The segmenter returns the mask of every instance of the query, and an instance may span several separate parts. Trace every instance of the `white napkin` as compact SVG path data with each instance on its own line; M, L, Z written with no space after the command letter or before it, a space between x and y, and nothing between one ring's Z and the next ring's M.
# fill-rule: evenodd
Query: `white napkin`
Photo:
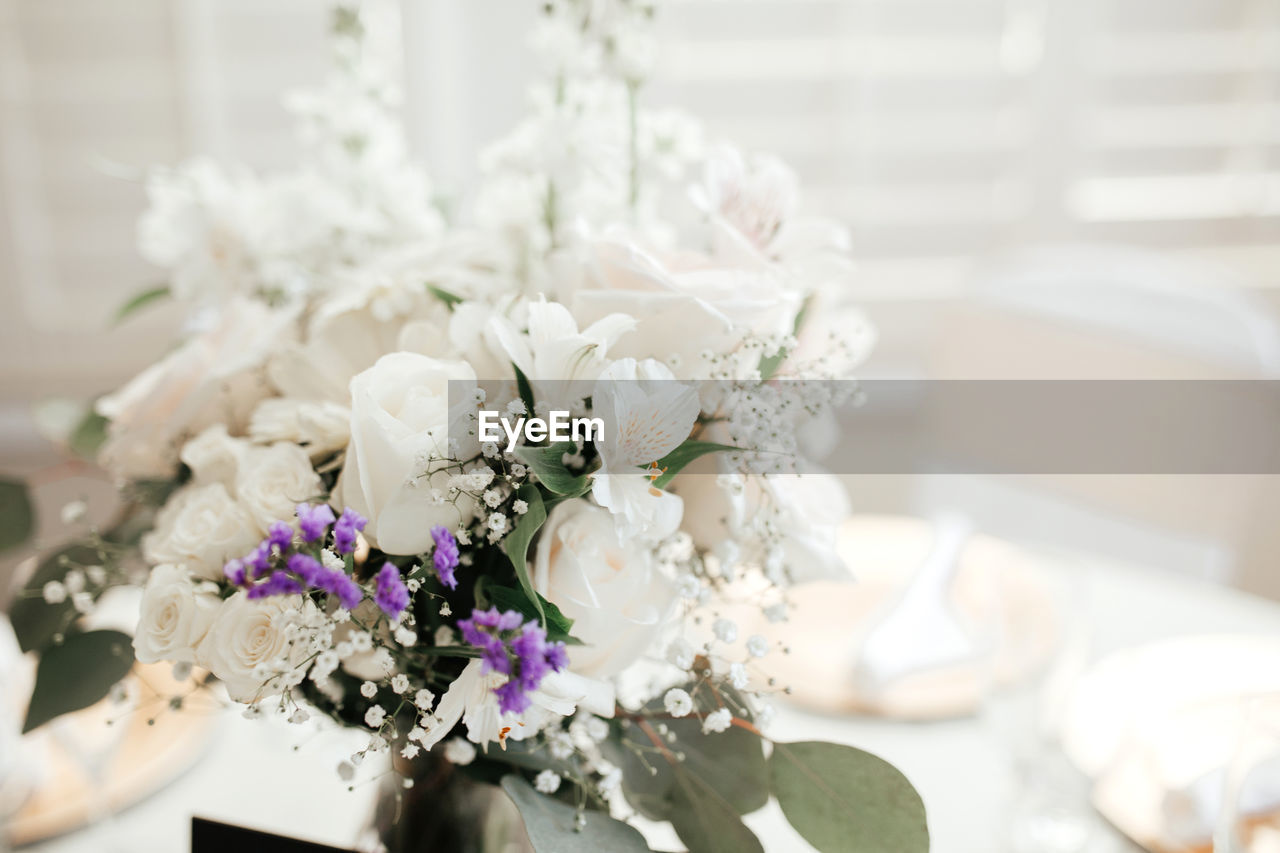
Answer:
M1170 839L1187 846L1205 843L1211 838L1222 813L1227 775L1226 767L1220 767L1202 774L1186 785L1165 792L1162 804L1165 831ZM1280 811L1280 751L1256 758L1240 789L1237 812L1242 817L1267 815Z
M978 655L976 645L953 609L950 595L959 567L959 558L972 530L972 523L963 516L951 514L939 517L935 523L934 544L929 555L910 580L894 604L879 616L863 636L854 665L855 683L865 696L874 697L905 676L972 660Z

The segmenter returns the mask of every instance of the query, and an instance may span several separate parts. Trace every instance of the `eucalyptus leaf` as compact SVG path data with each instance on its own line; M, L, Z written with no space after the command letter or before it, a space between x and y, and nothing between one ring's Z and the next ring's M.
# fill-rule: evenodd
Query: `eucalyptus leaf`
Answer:
M741 448L717 443L692 439L688 439L656 463L663 473L652 481L656 488L665 488L676 475L691 462L702 456L715 452L739 452Z
M68 443L70 450L78 456L91 461L96 459L99 450L107 438L108 419L99 414L91 408L81 419L68 437Z
M578 813L575 808L538 792L522 777L510 773L502 778L501 785L519 811L535 853L597 853L602 850L611 853L648 853L649 849L641 833L632 826L616 820L599 811L586 811L581 814L586 823L579 829L576 823Z
M789 822L809 843L824 853L928 853L929 839L925 810L921 797L902 773L881 758L850 746L819 742L776 743L769 761L773 792Z
M678 777L679 781L672 795L669 819L680 838L690 850L699 853L750 853L755 850L763 853L763 847L757 837L743 822L737 811L700 777L686 774Z
M43 652L37 669L35 685L22 732L28 732L59 716L90 706L105 697L113 686L128 673L134 661L133 649L128 635L117 631L103 630L68 634L62 644L49 647Z
M171 292L169 286L159 286L139 292L118 309L114 320L115 324L119 324L143 308L170 296Z
M100 561L100 551L87 543L73 543L43 557L10 608L9 618L22 650L26 652L43 649L51 645L55 636L65 631L75 620L76 614L69 598L56 604L50 604L42 598L42 589L47 582L63 580L69 568L94 564Z
M516 455L530 467L544 486L555 494L567 497L578 497L586 493L591 487L590 480L586 474L572 474L563 461L563 454L576 452L576 445L571 442L561 442L549 446L541 447L520 446L516 450Z
M547 518L541 494L534 484L526 484L517 489L516 497L527 502L528 508L510 533L504 538L502 547L512 564L521 587L535 607L540 621L546 626L547 618L540 598L536 592L528 569L527 554L531 541Z
M624 729L621 744L607 742L603 746L623 771L622 784L627 801L643 815L653 820L669 821L682 841L691 851L719 853L762 850L759 842L740 817L763 806L769 799L768 772L759 737L736 726L722 733L703 734L698 717L664 721L676 739L659 747L638 724Z
M24 544L32 535L35 520L34 511L26 483L20 480L4 478L0 480L0 551L8 550Z
M719 733L703 733L698 716L663 720L674 740L667 741L648 723L637 723L623 729L622 742L603 744L611 759L623 769L623 791L629 803L649 819L669 821L683 842L693 851L760 851L760 843L740 817L764 806L769 800L769 773L760 736L737 725ZM660 700L649 704L649 711L661 710ZM691 684L685 687L695 693Z

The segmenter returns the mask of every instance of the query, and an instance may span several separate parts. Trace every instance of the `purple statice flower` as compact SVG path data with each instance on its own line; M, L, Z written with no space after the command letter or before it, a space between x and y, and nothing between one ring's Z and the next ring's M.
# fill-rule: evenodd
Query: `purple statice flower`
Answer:
M517 611L500 612L495 607L488 610L474 610L470 619L460 620L457 625L465 641L481 650L484 672L496 672L509 676L505 683L494 689L501 713L520 713L527 709L532 701L529 696L549 673L565 669L568 664L567 650L562 642L547 643L546 632L536 621L522 622L523 616Z
M275 570L265 582L252 586L248 591L247 595L251 600L270 596L296 594L303 592L303 585L282 570Z
M249 577L255 579L261 577L270 570L272 553L270 541L263 541L249 555L244 558L243 562L249 570Z
M342 607L348 610L354 610L360 603L363 598L363 592L359 586L351 577L340 571L326 569L317 579L314 587L338 598Z
M278 552L283 553L289 549L292 544L293 538L293 530L288 524L282 521L276 521L270 526L266 542L272 547L274 547Z
M340 554L351 554L354 550L357 534L365 528L368 520L347 506L334 525L334 550Z
M223 572L225 577L235 586L243 586L246 581L246 568L244 562L239 559L232 559L225 564Z
M450 589L456 589L458 584L453 570L459 565L459 555L457 541L451 532L443 526L437 525L431 529L431 535L435 544L433 563L442 584Z
M329 571L316 559L309 555L301 553L293 553L287 560L287 568L309 586L314 587L319 586L321 578Z
M334 524L335 520L333 509L327 504L310 505L305 503L301 503L296 506L296 511L303 540L309 543L317 542L323 539L327 533L330 525Z
M376 586L375 601L380 609L391 619L398 619L409 604L409 593L396 566L387 561L382 568L376 578Z
M510 679L504 684L494 688L494 692L498 699L500 712L505 713L521 713L529 708L532 702L527 695L521 682L515 679Z

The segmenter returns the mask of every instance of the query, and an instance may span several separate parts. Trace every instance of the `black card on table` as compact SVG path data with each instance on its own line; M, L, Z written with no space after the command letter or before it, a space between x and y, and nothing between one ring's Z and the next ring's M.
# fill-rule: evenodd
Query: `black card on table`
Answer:
M233 850L239 853L352 853L343 849L270 834L196 817L192 821L192 853L222 853Z

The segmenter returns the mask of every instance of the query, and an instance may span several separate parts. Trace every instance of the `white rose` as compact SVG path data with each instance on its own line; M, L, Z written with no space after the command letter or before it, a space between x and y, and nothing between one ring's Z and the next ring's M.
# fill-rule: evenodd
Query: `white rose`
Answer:
M574 621L572 631L585 645L569 647L572 671L591 678L603 678L614 675L636 661L654 642L672 614L677 594L673 583L654 567L650 551L621 543L611 512L582 500L561 502L551 513L540 536L534 563L534 588Z
M261 529L266 530L275 520L288 522L294 517L297 504L313 500L323 492L323 484L314 469L307 453L296 444L282 442L268 447L251 448L246 454L236 479L236 498L253 515Z
M139 618L133 641L136 657L142 664L166 661L191 663L195 661L195 650L205 636L221 604L218 596L210 592L198 592L188 572L182 567L165 564L152 569L141 600Z
M347 406L328 401L312 401L287 398L272 398L262 402L253 413L248 428L250 437L261 443L288 441L304 447L314 460L341 449L349 440L350 413Z
M249 445L245 440L230 437L225 424L218 423L209 427L184 445L180 453L180 459L192 472L192 481L197 484L221 483L229 487L233 484L242 459Z
M449 381L475 382L475 374L466 362L442 360L414 353L397 352L381 357L374 366L355 377L351 383L351 438L346 451L344 469L330 500L336 508L350 507L370 520L364 536L388 554L415 554L425 552L431 544L430 529L437 524L453 529L472 513L473 501L464 495L456 503L437 501L431 492L446 488L449 475L442 462L450 454L449 439L465 435L465 418L474 408L471 395L454 392L458 404L450 410Z
M590 247L587 274L570 301L577 322L589 325L617 312L636 318L635 330L619 339L609 352L611 357L653 358L668 362L676 355L682 364L676 372L683 377L698 378L708 373L702 352L731 354L748 335L781 336L791 334L804 294L792 288L777 269L760 259L738 258L678 257L666 263L631 244L614 240L601 240ZM740 366L744 369L755 369L759 358L751 352L751 361Z
M248 512L230 496L225 486L219 483L204 485L190 485L175 493L157 515L154 530L144 537L142 544L144 557L152 564L165 563L183 565L194 575L208 579L221 579L223 566L230 559L245 556L260 542L263 532Z
M279 673L302 666L308 657L308 642L297 629L306 619L299 596L281 596L250 600L242 590L222 602L207 635L197 650L196 663L208 669L224 683L231 698L241 702L251 702L280 692Z
M212 325L159 362L146 369L118 391L97 401L97 412L110 420L107 440L100 454L100 462L116 476L136 478L166 478L174 473L183 441L213 423L224 423L234 433L242 428L254 407L270 391L259 370L270 352L293 337L294 314L274 309L252 300L234 298L220 311Z

